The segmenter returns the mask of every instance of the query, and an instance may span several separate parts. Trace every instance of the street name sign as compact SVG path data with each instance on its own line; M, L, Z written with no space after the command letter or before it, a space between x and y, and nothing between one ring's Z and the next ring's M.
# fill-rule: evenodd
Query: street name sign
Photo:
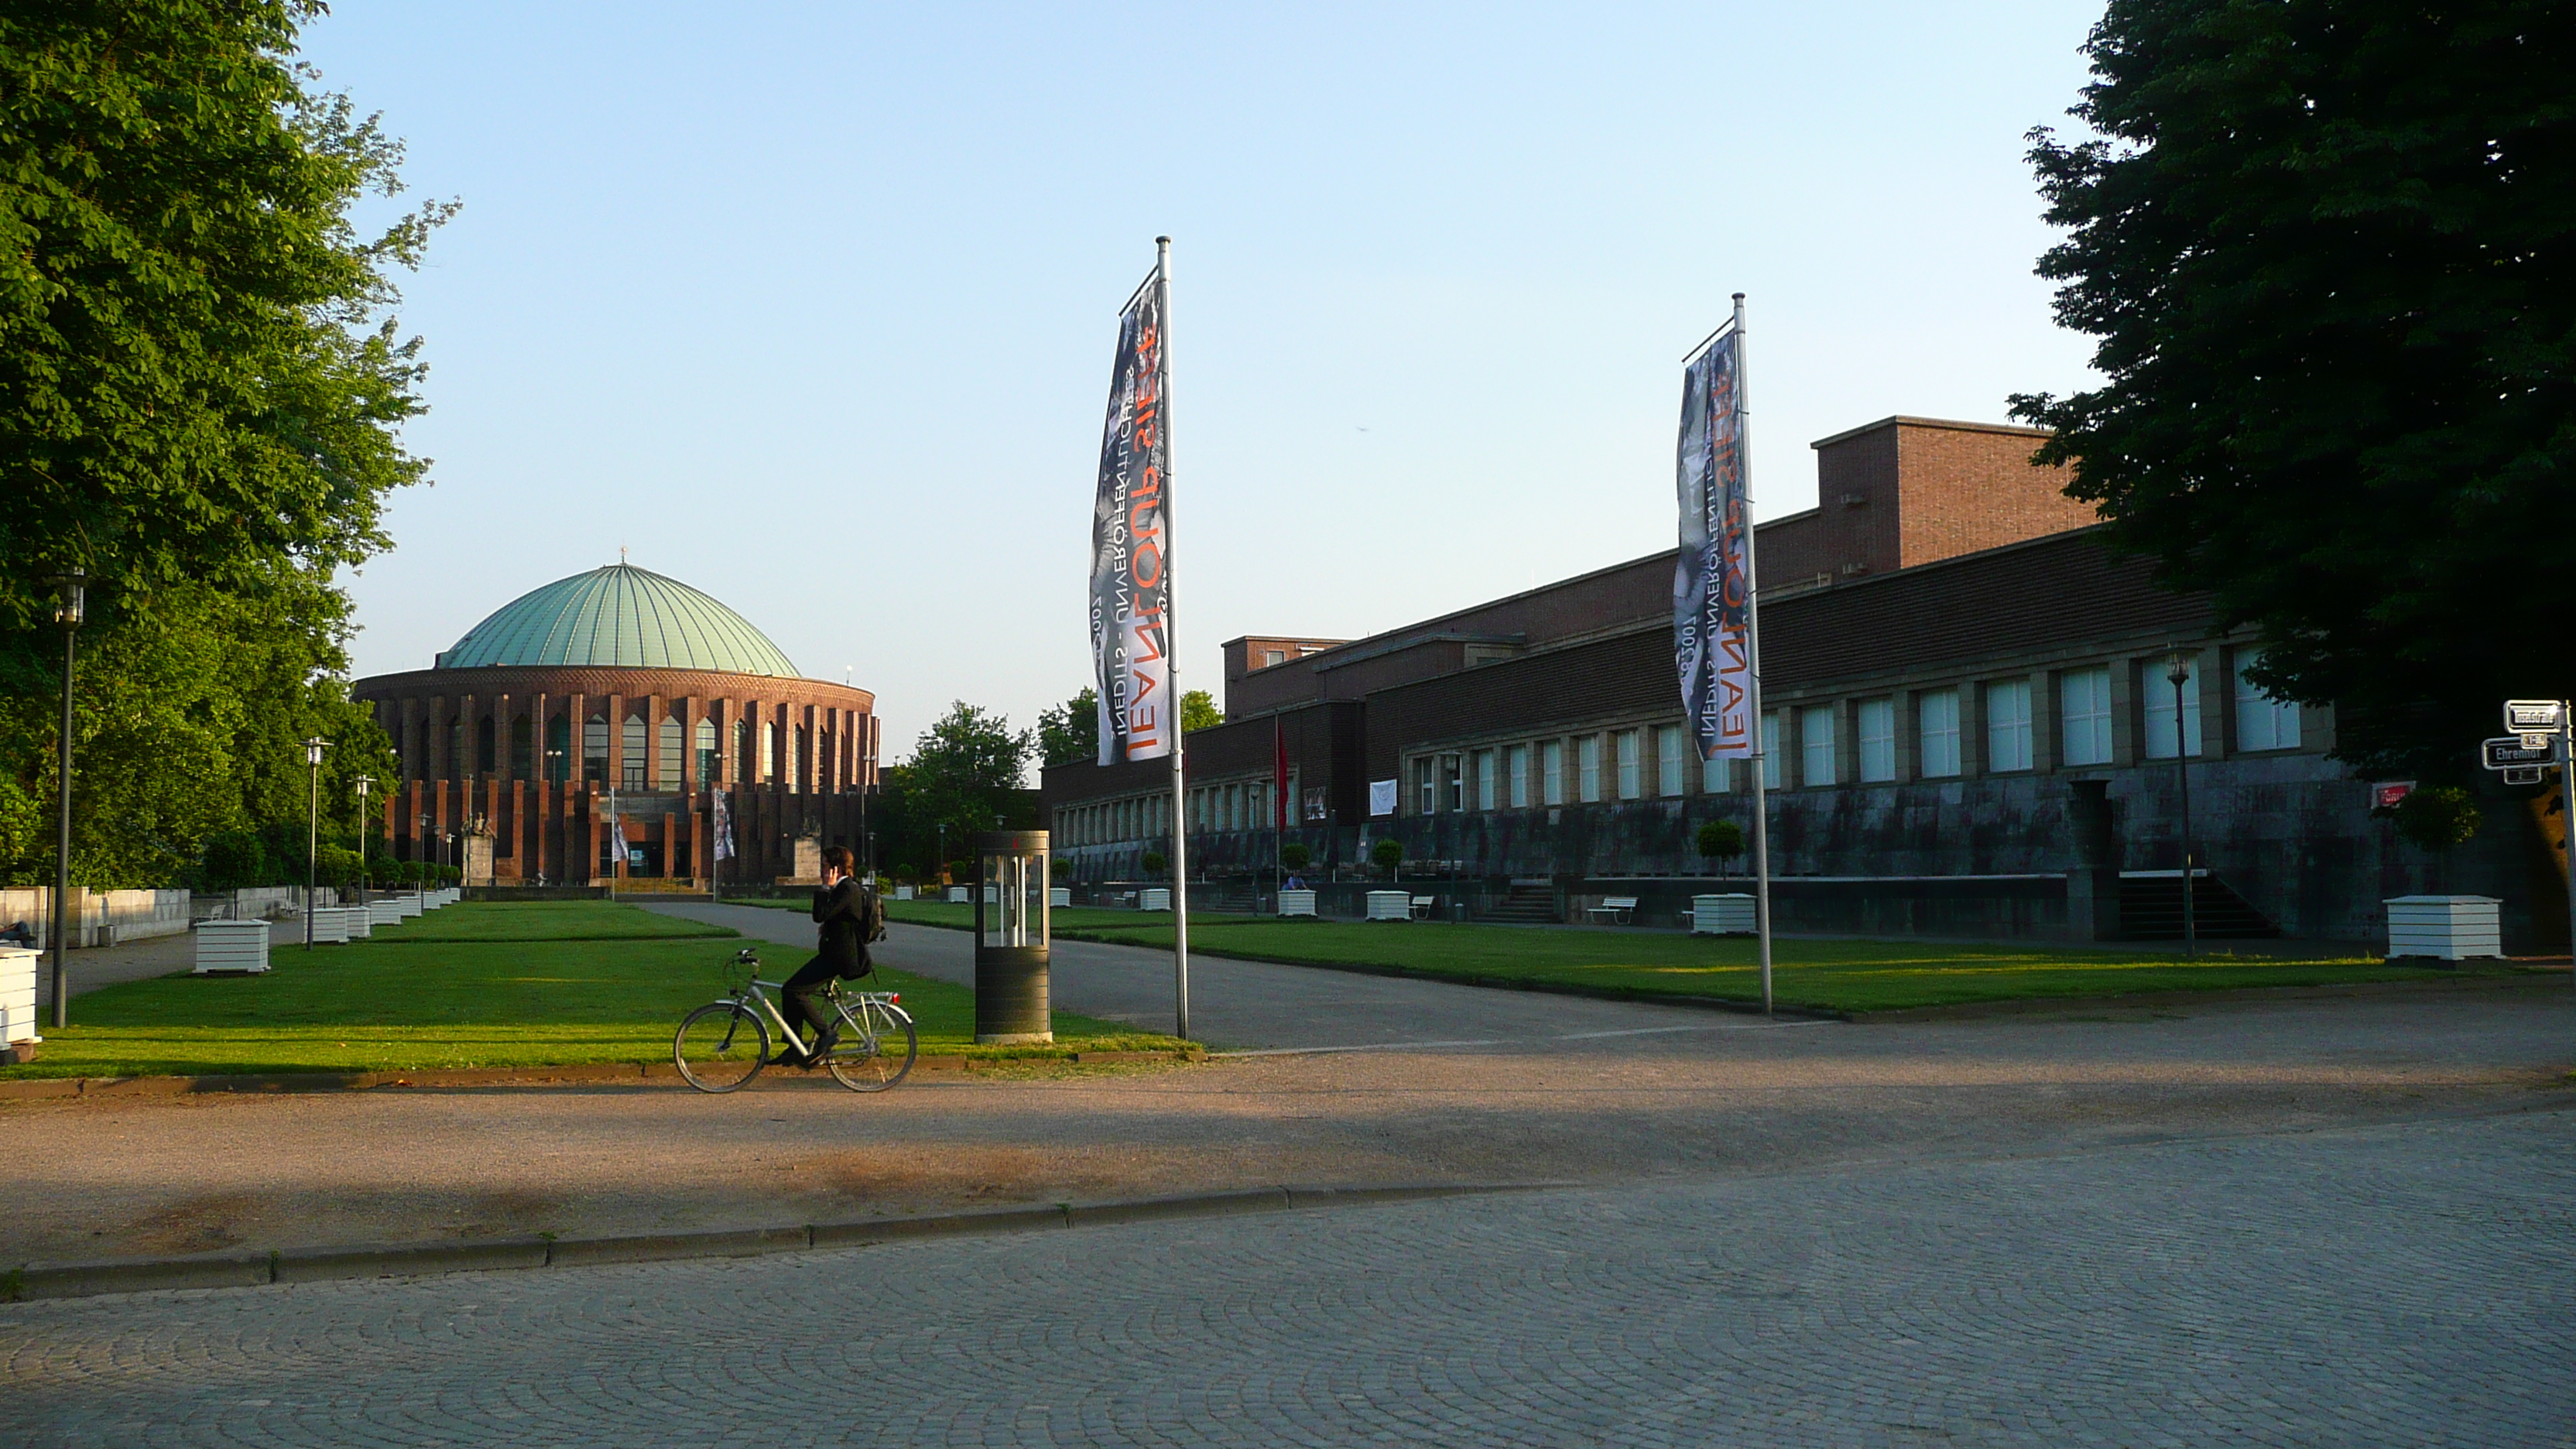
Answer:
M2482 763L2486 769L2498 771L2519 766L2539 766L2557 763L2552 742L2545 740L2536 748L2526 744L2522 736L2505 736L2482 741Z
M2504 706L2505 729L2517 733L2556 731L2562 728L2563 705L2560 701L2542 700L2508 700Z

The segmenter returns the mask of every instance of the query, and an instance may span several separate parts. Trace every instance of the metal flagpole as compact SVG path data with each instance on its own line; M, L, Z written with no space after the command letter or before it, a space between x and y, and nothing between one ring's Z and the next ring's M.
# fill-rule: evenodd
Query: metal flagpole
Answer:
M2576 702L2561 700L2560 705L2559 767L2561 791L2562 852L2567 868L2570 937L2571 978L2576 978Z
M1745 372L1745 294L1735 293L1733 324L1736 464L1746 501L1744 540L1747 579L1746 625L1749 685L1748 700L1752 721L1753 851L1757 865L1756 888L1757 946L1762 1004L1766 1016L1773 1011L1773 965L1769 859L1767 841L1767 773L1769 753L1764 731L1758 613L1760 591L1755 546L1756 530L1751 515L1748 388Z
M1173 535L1170 380L1170 237L1156 237L1159 335L1156 351L1163 473L1164 587L1162 600L1168 700L1172 715L1170 738L1171 779L1172 899L1175 916L1174 963L1177 1037L1190 1040L1188 977L1188 932L1183 695L1179 678L1171 566Z

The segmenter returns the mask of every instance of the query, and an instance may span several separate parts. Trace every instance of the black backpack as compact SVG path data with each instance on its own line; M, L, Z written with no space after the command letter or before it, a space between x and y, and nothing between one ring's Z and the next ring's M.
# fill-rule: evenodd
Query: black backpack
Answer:
M859 892L858 920L862 942L869 943L883 941L887 933L885 912L881 896L875 889L862 886Z

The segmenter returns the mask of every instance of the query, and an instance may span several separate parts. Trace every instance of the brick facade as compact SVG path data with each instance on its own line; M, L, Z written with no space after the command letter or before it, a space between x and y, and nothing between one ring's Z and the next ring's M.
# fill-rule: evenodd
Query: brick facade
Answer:
M1919 891L1899 879L1982 880L1999 901L2053 880L2059 928L2083 936L2121 872L2171 871L2181 861L2180 795L2165 658L2177 648L2195 661L2200 741L2189 765L2198 855L2268 921L2293 935L2359 942L2375 935L2382 898L2435 888L2504 897L2509 942L2554 937L2530 905L2527 822L2509 806L2488 811L2497 828L2437 861L2403 846L2368 811L2367 789L2332 760L2333 710L2295 710L2286 743L2250 737L2238 726L2278 708L2238 683L2253 641L2216 629L2207 599L2158 587L2146 561L2111 554L2085 506L2062 497L2063 472L2029 463L2041 435L2021 429L1895 417L1819 442L1820 507L1763 525L1758 536L1765 702L1775 728L1774 871L1789 877L1855 878L1862 893ZM1355 870L1382 836L1453 880L1570 882L1611 876L1681 881L1709 870L1692 843L1701 822L1751 819L1747 763L1709 770L1689 750L1672 662L1670 551L1227 678L1227 724L1188 736L1192 864L1220 882L1276 862L1274 727L1288 740L1297 810L1291 833L1328 869ZM1168 838L1168 772L1159 764L1100 769L1084 763L1045 771L1043 805L1078 881L1134 880L1142 854ZM1397 812L1370 814L1370 782L1397 782ZM1597 760L1596 789L1580 788L1584 758Z
M402 775L383 806L387 835L400 859L437 859L443 842L459 832L493 837L492 884L591 884L607 871L612 785L630 846L643 849L647 864L627 873L704 883L720 871L725 880L764 881L792 872L797 837L862 846L867 795L877 786L880 738L871 692L822 681L702 670L563 666L435 669L369 677L352 687L395 743ZM712 860L712 795L727 796L737 855L720 866Z

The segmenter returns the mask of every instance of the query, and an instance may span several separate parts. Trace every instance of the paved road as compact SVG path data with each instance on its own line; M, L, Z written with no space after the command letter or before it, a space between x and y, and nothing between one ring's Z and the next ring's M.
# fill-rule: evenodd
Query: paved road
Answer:
M1219 1049L1281 1050L1543 1042L1601 1032L1802 1026L1809 1023L1720 1015L1703 1010L1477 988L1193 954L1191 965L1193 1035ZM1173 971L1169 952L1058 939L1052 943L1050 985L1054 1007L1168 1033L1174 1027ZM967 932L895 923L873 955L888 966L959 984L973 983L973 937ZM759 940L812 950L813 926L801 912L698 903L652 903L645 909L725 925ZM790 969L804 958L788 952L772 959Z
M2576 1383L2562 1346L2576 1335L2576 1117L2560 1111L1994 1160L1887 1166L894 1246L798 1257L156 1295L0 1307L0 1441L60 1445L1444 1445L2576 1445Z

